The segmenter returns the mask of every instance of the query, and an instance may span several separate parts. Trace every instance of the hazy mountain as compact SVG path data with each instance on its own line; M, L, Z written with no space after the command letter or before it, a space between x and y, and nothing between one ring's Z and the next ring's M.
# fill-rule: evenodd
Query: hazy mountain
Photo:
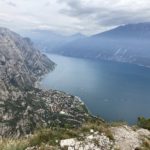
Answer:
M21 34L26 37L30 37L34 43L35 46L45 52L51 52L56 50L59 49L59 48L64 46L64 45L69 43L78 39L83 39L85 36L79 33L69 36L62 35L57 33L53 31L47 30L32 30L30 31L25 31L25 32Z
M150 66L150 23L141 23L137 24L132 24L120 26L114 29L98 34L91 36L91 37L78 40L68 43L53 52L58 53L64 55L78 57L90 58L95 59L101 59L117 61L133 63L142 65L146 66Z
M143 39L146 38L144 39L150 38L150 23L139 23L137 24L131 24L120 26L114 29L98 34L97 34L92 37L107 37L111 38L109 37L114 38L132 38L141 39L139 38Z
M35 88L35 84L39 79L43 75L54 69L55 63L50 60L33 46L32 42L27 38L23 38L17 34L9 30L4 28L0 28L0 136L18 136L31 133L37 128L42 127L47 127L54 124L64 124L64 122L74 126L78 125L84 121L85 115L85 110L84 106L80 100L76 97L66 94L62 92L50 90L51 91L43 91L40 89ZM61 113L66 114L62 116Z

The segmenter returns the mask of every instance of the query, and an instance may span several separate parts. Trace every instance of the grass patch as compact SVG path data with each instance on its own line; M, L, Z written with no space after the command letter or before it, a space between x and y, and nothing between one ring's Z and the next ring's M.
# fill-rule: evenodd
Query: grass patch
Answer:
M112 122L109 124L113 127L119 127L124 125L128 125L127 122L123 121L115 121L117 122Z
M96 118L92 119L94 118L90 119L84 124L79 128L80 132L81 133L85 133L83 134L89 133L90 129L94 129L92 130L97 131L100 133L105 133L105 134L110 140L114 140L113 136L109 128L109 124L105 123L103 120Z
M0 142L0 150L26 150L24 149L28 147L28 141L24 139L15 139L17 140L9 139L2 139Z
M84 140L83 137L87 135L91 134L90 131L92 128L94 131L98 131L99 133L103 133L112 140L114 139L109 129L109 125L100 119L96 118L90 118L82 125L78 128L66 127L54 127L42 129L40 129L34 132L35 133L27 138L18 139L14 140L10 139L2 139L0 143L0 150L26 150L24 149L28 147L39 146L40 148L40 150L45 150L48 148L44 147L47 145L55 147L59 147L60 140L64 139L75 138L82 140Z
M50 128L48 129L42 129L39 131L38 131L30 138L29 143L30 146L41 145L43 143L48 143L50 145L54 145L52 146L58 145L60 140L65 139L78 137L78 132L75 131L71 129L59 128Z

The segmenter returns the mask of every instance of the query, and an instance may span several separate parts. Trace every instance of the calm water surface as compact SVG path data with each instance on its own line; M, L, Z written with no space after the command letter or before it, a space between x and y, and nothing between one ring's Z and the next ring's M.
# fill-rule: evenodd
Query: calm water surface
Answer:
M53 60L57 64L56 69L52 72L46 75L41 82L41 87L45 89L55 89L67 92L80 97L85 103L93 114L103 117L105 120L109 121L124 120L131 124L136 122L138 116L150 117L150 69L129 64L118 63L103 61L94 61L86 59L82 59L67 57L56 55L51 55L47 54L49 58Z

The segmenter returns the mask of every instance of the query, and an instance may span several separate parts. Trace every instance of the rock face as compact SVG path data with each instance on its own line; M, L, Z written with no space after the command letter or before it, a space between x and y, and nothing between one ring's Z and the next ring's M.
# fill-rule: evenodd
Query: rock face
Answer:
M81 103L79 99L73 96L68 95L64 93L56 91L44 91L34 88L35 83L40 77L42 75L54 69L55 63L48 59L45 55L41 54L38 50L34 48L31 41L27 38L23 38L17 34L9 30L4 28L0 28L0 135L3 136L18 136L30 133L36 128L41 127L46 127L55 124L62 124L64 120L68 123L73 123L77 125L83 121L84 112L84 108ZM66 112L62 114L61 112Z
M11 90L12 86L22 88L26 88L34 85L35 81L39 78L38 77L48 72L53 69L54 69L55 64L44 55L34 48L30 39L21 37L15 33L10 31L10 30L4 28L0 28L0 95L1 99L5 99L9 97L9 91Z
M113 145L114 145L113 141L111 141L108 137L103 134L98 134L100 133L96 132L93 134L89 135L85 137L83 141L79 141L76 139L75 138L71 139L61 140L60 142L60 146L61 148L65 148L66 146L66 149L71 150L81 150L79 149L84 150L112 150Z
M138 150L139 146L140 148L144 140L149 139L150 135L150 131L146 130L147 129L143 129L133 130L131 127L127 126L121 126L119 127L112 127L111 129L112 133L114 136L115 142L115 146L117 149L126 150L135 150L137 148Z

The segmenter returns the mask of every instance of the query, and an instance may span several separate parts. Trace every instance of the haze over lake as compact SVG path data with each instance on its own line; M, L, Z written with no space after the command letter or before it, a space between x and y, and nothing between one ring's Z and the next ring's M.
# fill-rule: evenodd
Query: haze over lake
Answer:
M118 63L105 61L96 61L92 60L75 58L56 55L47 54L49 58L57 64L56 69L45 76L44 77L41 82L41 87L45 89L55 89L67 92L80 97L84 102L87 106L92 114L100 116L104 118L105 120L110 121L124 120L131 124L136 122L138 116L150 117L150 69L144 67L140 67L136 65L122 63Z

